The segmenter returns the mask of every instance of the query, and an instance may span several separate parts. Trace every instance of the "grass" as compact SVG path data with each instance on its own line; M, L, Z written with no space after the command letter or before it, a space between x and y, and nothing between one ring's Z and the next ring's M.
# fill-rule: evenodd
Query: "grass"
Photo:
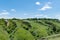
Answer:
M60 40L60 37L55 37L57 38L51 38L47 40Z
M14 19L16 20L12 19L10 19L6 20L10 23L9 24L7 27L7 21L6 23L5 19L1 20L0 21L0 40L37 40L43 37L45 37L50 36L54 34L59 34L60 32L60 21L58 21L54 19L55 20L51 19L40 19L36 20L38 19L32 19L34 20L30 19L31 20L24 19L26 20L22 19L23 20L19 19ZM60 35L58 35L59 37L55 36L57 37L53 37L47 39L49 40L60 40L60 39ZM2 37L3 37L3 38L2 39Z

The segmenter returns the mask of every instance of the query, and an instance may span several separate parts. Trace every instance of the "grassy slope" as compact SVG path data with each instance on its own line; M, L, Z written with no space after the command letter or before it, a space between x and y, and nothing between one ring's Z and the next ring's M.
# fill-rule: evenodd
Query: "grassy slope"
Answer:
M0 35L1 33L0 37L0 40L37 40L38 39L39 40L40 38L49 36L55 34L59 34L60 32L60 21L55 19L41 19L35 20L37 19L31 20L33 19L26 20L28 19L24 20L18 20L20 19L16 20L11 20L13 19L7 20L9 23L8 27L7 24L5 20L4 19L0 19L0 23L1 21L0 25L1 29L0 27ZM53 39L59 40L59 36L58 38L53 38L55 39L52 38L48 40L55 40ZM1 38L2 37L3 35L3 38ZM2 31L1 32L1 30L2 30Z
M57 38L52 38L48 40L60 40L60 37L55 37Z

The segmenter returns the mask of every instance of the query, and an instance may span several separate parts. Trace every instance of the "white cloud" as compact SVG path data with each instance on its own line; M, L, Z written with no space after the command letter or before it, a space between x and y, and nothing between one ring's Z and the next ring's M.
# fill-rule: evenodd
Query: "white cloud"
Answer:
M49 4L53 4L50 2L46 3Z
M1 14L5 15L10 13L8 12L2 12Z
M10 13L6 10L2 10L4 11L0 12L0 15L8 15Z
M13 18L14 17L4 16L0 16L0 18L9 19Z
M25 13L24 15L29 15Z
M49 15L41 14L36 14L35 17L44 18L52 18L48 16Z
M43 16L43 14L36 14L35 17Z
M16 12L15 9L11 9L10 11L6 10L2 10L0 13L0 18L6 18L4 19L13 18L13 16L9 16L10 14L10 12ZM11 13L11 15L12 15L12 14Z
M1 11L6 12L8 10L3 10Z
M60 19L60 14L56 14L55 17L56 19Z
M15 9L11 9L12 12L16 12L16 10Z
M53 8L50 6L48 6L52 3L50 2L47 3L41 8L38 10L47 10Z
M0 18L8 18L9 16L7 15L11 14L6 10L2 10L0 13Z
M39 2L34 3L37 5L38 5L42 4Z

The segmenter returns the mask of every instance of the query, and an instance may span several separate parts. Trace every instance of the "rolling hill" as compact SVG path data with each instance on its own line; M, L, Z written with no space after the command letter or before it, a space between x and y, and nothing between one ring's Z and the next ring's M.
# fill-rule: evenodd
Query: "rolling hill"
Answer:
M0 40L43 40L44 38L42 37L45 37L53 35L58 34L60 33L60 20L56 19L52 19L44 18L40 18L36 19L38 18L34 18L22 19L18 19L15 18L11 19L0 19ZM49 38L48 40L50 40ZM53 40L52 38L51 40ZM60 38L60 35L59 36ZM50 37L50 38L51 38L52 37Z

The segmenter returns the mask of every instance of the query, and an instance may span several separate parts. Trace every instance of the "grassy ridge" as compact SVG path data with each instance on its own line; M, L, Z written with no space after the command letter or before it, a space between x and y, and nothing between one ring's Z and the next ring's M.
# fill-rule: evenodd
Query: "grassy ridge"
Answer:
M51 35L58 34L60 33L60 21L57 19L48 19L42 18L36 19L38 18L34 18L30 19L32 18L28 19L18 19L12 18L14 19L0 19L0 40L39 40L43 37L46 37ZM3 37L3 38L2 39L2 37Z

